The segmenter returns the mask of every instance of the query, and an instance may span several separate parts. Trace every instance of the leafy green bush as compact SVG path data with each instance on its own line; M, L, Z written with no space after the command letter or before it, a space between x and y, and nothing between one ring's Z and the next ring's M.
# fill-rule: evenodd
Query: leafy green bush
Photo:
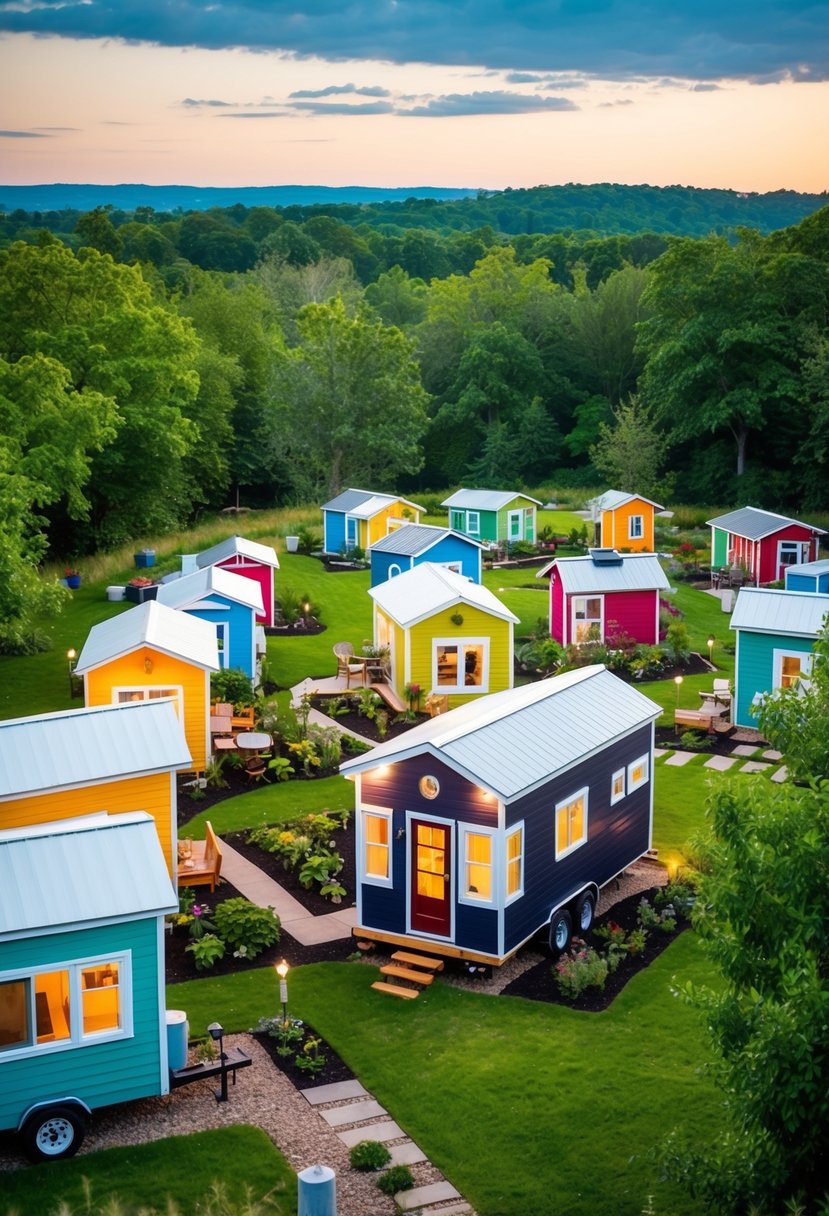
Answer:
M573 943L567 953L560 958L552 969L560 992L573 1001L589 987L594 986L603 990L609 971L608 960L591 947L587 947L580 939L573 939Z
M255 958L264 949L280 939L281 922L271 907L261 908L242 897L226 900L218 905L214 913L214 920L219 936L236 951L244 950L244 957Z
M713 741L706 733L692 729L683 732L679 739L679 744L680 748L688 751L703 752L712 750L713 746Z
M410 1169L402 1164L390 1168L377 1179L377 1187L386 1194L392 1196L398 1192L412 1189L414 1185L414 1178Z
M684 664L690 655L690 640L687 626L684 621L674 620L668 627L666 637L665 648L669 656L675 663Z
M295 1056L294 1063L300 1070L314 1074L322 1070L327 1062L327 1058L324 1053L320 1051L321 1041L318 1037L308 1037L305 1042L301 1052Z
M655 928L667 933L673 933L676 928L676 919L672 905L666 904L661 912L656 910L644 895L640 901L637 915L640 926L646 929Z
M213 967L216 961L224 956L226 943L214 934L206 934L200 938L192 942L186 947L186 951L192 953L197 970L207 970Z
M222 702L233 703L236 708L242 708L253 703L253 689L251 680L244 671L238 668L225 668L211 674L210 686L212 699Z
M386 1166L391 1159L391 1155L387 1147L382 1142L371 1140L366 1140L360 1142L350 1150L350 1163L353 1168L360 1171L377 1171Z
M339 853L323 849L308 855L300 868L299 879L301 885L309 890L315 882L325 885L329 883L332 877L339 873L343 869L344 861Z

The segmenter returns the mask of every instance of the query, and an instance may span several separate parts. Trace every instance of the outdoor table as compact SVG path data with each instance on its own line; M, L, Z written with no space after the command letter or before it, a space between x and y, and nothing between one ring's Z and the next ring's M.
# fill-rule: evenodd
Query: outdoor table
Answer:
M260 752L270 748L272 744L272 740L270 735L264 732L243 732L236 735L236 746L241 751Z

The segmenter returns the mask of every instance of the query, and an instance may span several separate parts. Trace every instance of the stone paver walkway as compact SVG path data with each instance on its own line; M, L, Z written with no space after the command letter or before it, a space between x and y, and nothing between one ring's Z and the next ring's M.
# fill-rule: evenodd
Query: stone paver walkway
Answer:
M757 751L757 747L750 744L739 744L733 748L733 754L737 756L746 756L744 757L752 756Z
M665 761L665 766L683 766L693 759L697 753L679 750L675 750Z
M729 756L713 756L704 762L704 767L718 771L726 771L732 767L737 761L735 757Z
M748 761L741 766L740 771L746 773L756 773L766 771L772 766L768 763L756 761Z

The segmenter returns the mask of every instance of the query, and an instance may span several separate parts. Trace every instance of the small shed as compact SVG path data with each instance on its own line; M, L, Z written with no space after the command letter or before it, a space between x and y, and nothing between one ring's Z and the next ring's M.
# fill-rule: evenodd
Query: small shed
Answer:
M85 701L88 706L172 698L183 726L191 759L183 768L203 771L210 752L210 674L219 669L218 649L215 630L207 622L152 600L91 627L74 671L84 678Z
M274 597L274 573L280 566L274 547L237 536L232 536L196 556L196 566L200 569L217 566L258 583L261 593L262 605L261 610L257 610L257 623L266 626L273 626L275 622Z
M221 566L209 566L159 587L156 601L171 608L186 612L211 624L216 634L219 662L222 668L238 668L244 671L254 683L258 683L257 645L256 640L257 619L263 612L261 588L257 581L242 577Z
M595 641L612 643L615 638L625 635L642 644L655 645L659 640L659 594L670 590L669 583L656 555L646 553L623 555L612 549L591 549L586 556L556 558L541 570L536 577L550 576L549 616L551 637L561 645L578 644Z
M600 888L651 847L653 803L653 725L662 707L600 666L591 666L490 696L433 719L342 764L341 773L356 782L357 936L485 963L501 963L568 907L577 927L588 928Z
M732 720L737 726L757 726L750 710L756 698L792 685L811 671L813 645L829 614L829 595L762 588L742 588L739 593L729 626L736 632L735 691Z
M141 701L65 711L0 722L0 829L19 829L102 811L125 812L140 809L151 814L170 875L176 871L177 809L176 770L190 768L191 760L180 719L172 700Z
M418 523L425 509L401 496L349 488L322 505L323 523L323 549L326 554L341 554L356 548L366 551L388 534L408 523Z
M829 594L829 558L816 561L787 566L785 570L785 590L802 591L808 591L824 594Z
M477 583L481 582L483 545L469 537L446 528L420 524L407 524L374 543L371 548L371 585L375 586L425 561L443 566Z
M139 813L90 816L0 831L0 1129L17 1129L33 1107L71 1103L79 1113L121 1101L168 1093L163 934L164 916L179 907L151 816Z
M418 684L424 696L431 692L448 695L450 707L486 693L513 687L513 627L518 619L491 591L442 566L425 562L369 590L374 603L374 645L389 648L392 685L403 699L406 684Z
M535 543L537 536L537 508L542 504L537 500L520 492L461 488L440 504L448 508L448 522L451 529L488 544L500 545L518 542Z
M615 548L630 552L655 552L655 515L663 510L662 506L640 495L623 491L608 490L588 504L591 510L595 534L595 543L604 548Z
M718 569L726 566L743 568L748 572L749 580L757 586L783 579L788 566L810 563L818 557L820 538L826 531L813 525L752 507L745 507L707 521L712 530L712 568Z

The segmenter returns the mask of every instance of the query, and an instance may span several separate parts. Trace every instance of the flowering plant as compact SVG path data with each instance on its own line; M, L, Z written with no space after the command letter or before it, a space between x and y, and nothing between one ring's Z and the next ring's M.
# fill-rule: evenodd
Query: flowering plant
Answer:
M79 577L80 573L76 566L72 565L68 565L65 569L65 577Z
M141 588L153 585L153 579L142 576L137 576L131 579L130 578L128 585Z
M404 688L404 693L411 709L416 709L419 704L422 692L421 686L417 683L407 683Z

